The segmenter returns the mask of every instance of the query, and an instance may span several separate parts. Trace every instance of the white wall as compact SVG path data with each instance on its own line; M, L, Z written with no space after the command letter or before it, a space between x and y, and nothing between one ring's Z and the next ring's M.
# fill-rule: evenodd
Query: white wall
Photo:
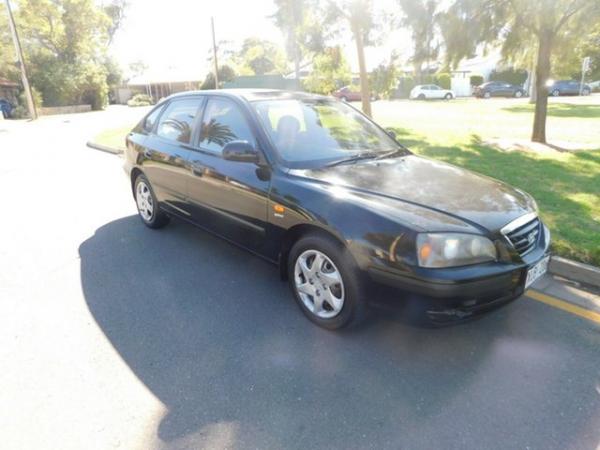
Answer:
M454 93L458 97L470 96L472 94L471 90L470 81L470 77L465 76L461 75L453 76L451 79L451 88Z

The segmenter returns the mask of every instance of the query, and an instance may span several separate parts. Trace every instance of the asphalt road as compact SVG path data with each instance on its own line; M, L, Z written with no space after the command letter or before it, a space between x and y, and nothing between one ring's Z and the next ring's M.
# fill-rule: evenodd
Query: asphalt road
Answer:
M177 221L160 231L146 229L135 215L135 208L118 157L85 148L85 141L98 130L141 112L114 108L108 112L42 119L35 123L0 122L0 191L3 207L0 234L0 445L1 449L162 449L195 448L486 449L600 449L600 325L525 297L478 321L441 329L422 329L395 315L377 313L361 328L334 333L318 329L303 317L272 266L212 236Z

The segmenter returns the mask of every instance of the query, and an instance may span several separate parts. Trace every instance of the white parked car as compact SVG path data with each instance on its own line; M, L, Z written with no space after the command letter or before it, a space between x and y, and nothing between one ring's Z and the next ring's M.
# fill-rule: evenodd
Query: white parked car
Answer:
M409 98L412 99L418 99L422 100L427 99L444 99L449 100L455 98L455 95L453 91L441 88L442 87L435 85L432 84L428 85L417 85L411 90Z

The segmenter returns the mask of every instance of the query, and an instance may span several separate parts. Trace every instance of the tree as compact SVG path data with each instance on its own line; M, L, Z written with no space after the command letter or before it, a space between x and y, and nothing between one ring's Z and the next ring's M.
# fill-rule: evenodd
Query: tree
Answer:
M371 96L365 58L364 47L372 42L372 34L378 27L375 21L375 15L372 0L329 0L329 12L328 17L338 21L340 17L351 32L356 45L359 66L362 104L362 110L366 115L371 116L371 105L370 100Z
M15 63L16 59L8 22L6 10L4 4L0 5L0 78L5 78L14 81L19 81L19 76L18 69Z
M371 76L371 85L374 92L384 98L390 98L391 93L397 88L398 82L398 71L396 65L396 55L392 55L390 61L386 64L381 64L372 71Z
M435 38L438 33L439 4L439 0L396 0L402 10L403 15L400 21L403 26L408 27L411 31L413 46L413 53L411 59L415 72L415 77L422 83L422 71L424 62L427 68L430 61L436 60L439 54L440 46Z
M125 12L129 4L128 0L112 0L108 5L103 6L103 10L110 20L110 24L107 31L108 33L108 44L109 46L112 42L116 33L121 26L125 18Z
M595 0L500 0L493 2L484 2L477 0L455 0L446 13L442 23L449 61L456 61L473 54L477 45L501 43L504 57L508 59L515 56L521 56L527 52L535 53L535 79L536 101L532 137L532 141L546 143L546 123L548 96L546 82L550 78L552 55L556 54L560 43L568 37L582 39L588 34L591 26L596 25L600 17L600 2Z
M295 78L298 84L300 77L300 71L301 61L307 56L323 50L325 46L324 43L325 36L324 36L322 23L318 19L319 3L315 0L275 0L276 11L272 17L276 25L281 29L286 39L286 49L289 59L293 62Z
M348 65L339 46L324 49L322 53L317 54L313 60L313 70L308 78L304 82L305 89L311 92L328 95L339 87L349 84L351 81L351 73Z
M113 63L107 59L107 48L110 41L110 31L114 32L118 26L113 20L123 15L117 14L112 18L107 15L105 9L92 0L19 0L15 9L17 26L19 30L32 85L42 94L45 106L57 106L71 104L90 103L94 109L100 109L106 104L108 96L107 78L115 79L116 72ZM125 2L115 1L110 4L117 9Z
M585 36L566 36L564 40L560 43L560 48L564 50L557 53L552 59L553 74L555 78L571 78L579 80L581 77L582 59L586 57L590 56L590 69L586 76L586 80L591 81L600 79L600 22L590 29L589 29Z
M223 82L230 81L236 76L235 70L231 66L227 64L221 64L218 71L219 85ZM214 74L211 70L207 75L200 88L200 89L204 90L211 89L216 89L215 83Z
M251 75L263 75L271 73L284 73L286 69L286 65L285 58L281 49L278 45L270 41L256 38L248 38L244 40L236 58L238 61L240 73Z

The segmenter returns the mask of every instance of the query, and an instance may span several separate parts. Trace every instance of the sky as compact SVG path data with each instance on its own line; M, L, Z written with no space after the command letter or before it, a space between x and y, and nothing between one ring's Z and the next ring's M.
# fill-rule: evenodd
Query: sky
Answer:
M113 43L112 51L127 73L127 69L130 63L141 60L149 66L150 71L159 72L170 69L188 73L199 73L202 79L209 69L207 59L212 45L210 25L210 17L214 16L217 39L240 43L247 37L256 37L274 41L284 47L284 39L282 34L269 17L275 12L273 0L130 0L130 6L126 13L126 18ZM381 45L367 49L366 56L369 70L389 57L393 48L403 53L409 52L410 41L405 31L399 30L390 34ZM339 43L344 46L346 56L353 72L357 72L358 68L355 46L351 39L346 39ZM375 0L376 6L388 10L398 9L394 0Z

